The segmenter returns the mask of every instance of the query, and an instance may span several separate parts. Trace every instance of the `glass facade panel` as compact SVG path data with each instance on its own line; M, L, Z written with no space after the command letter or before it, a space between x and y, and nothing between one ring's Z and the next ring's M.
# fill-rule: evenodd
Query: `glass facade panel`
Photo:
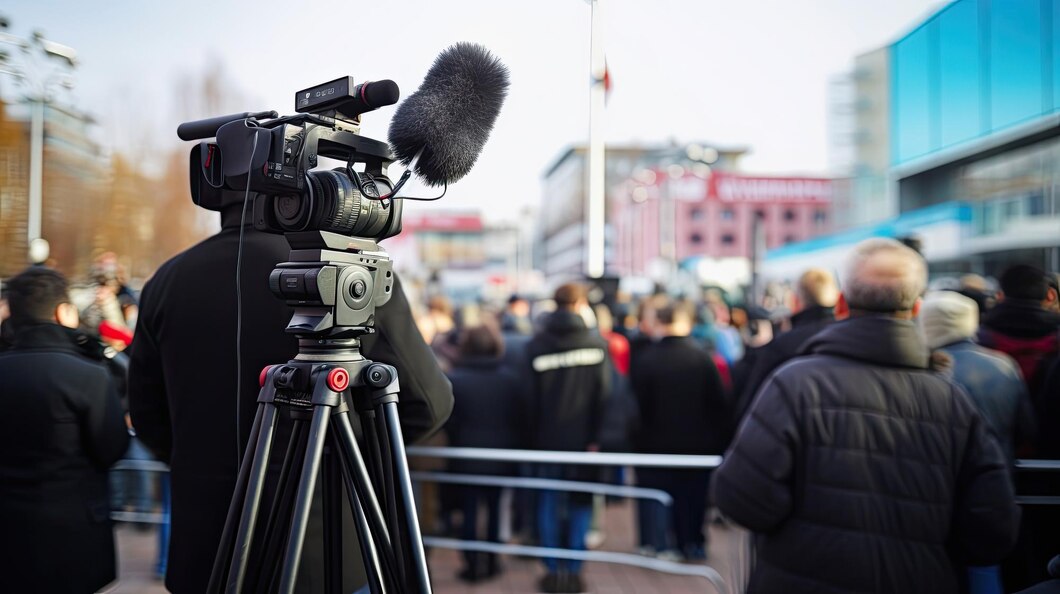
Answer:
M990 38L991 117L990 122L992 130L999 130L1043 113L1042 104L1042 52L1041 19L1042 13L1040 0L1007 0L991 3Z
M891 46L891 158L893 164L899 164L980 138L1060 110L1060 0L956 0Z
M973 138L979 134L982 128L980 86L979 80L980 72L978 6L976 2L965 1L952 4L939 15L939 96L941 105L939 110L941 146L945 147Z
M1048 54L1051 64L1052 91L1051 98L1051 106L1053 110L1060 109L1060 0L1046 0L1047 4L1043 5L1043 15L1051 20L1044 29L1049 38L1046 47L1051 50Z
M892 55L893 97L892 108L897 116L893 147L895 161L899 162L926 154L931 150L930 140L931 116L930 102L929 39L929 28L926 24L895 44Z

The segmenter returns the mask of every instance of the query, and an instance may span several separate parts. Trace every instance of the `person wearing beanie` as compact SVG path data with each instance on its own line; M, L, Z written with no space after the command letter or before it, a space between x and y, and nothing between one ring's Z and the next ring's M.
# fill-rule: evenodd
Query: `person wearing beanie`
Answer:
M1010 465L1014 465L1016 448L1032 439L1035 431L1034 414L1027 389L1016 361L1004 353L978 345L973 339L979 330L979 307L975 300L960 293L951 291L940 291L929 295L922 304L919 320L928 347L936 352L946 353L952 360L952 379L964 389L980 412L997 439ZM987 588L980 591L1004 591L1000 580L1001 570L999 566L969 567L968 579L971 584Z
M979 311L977 303L972 299L954 291L940 291L929 295L923 303L919 320L929 349L946 353L952 360L953 380L965 389L997 438L1008 460L1013 462L1015 449L1021 444L1032 440L1035 426L1030 398L1015 360L1001 352L978 345L974 340L979 328Z

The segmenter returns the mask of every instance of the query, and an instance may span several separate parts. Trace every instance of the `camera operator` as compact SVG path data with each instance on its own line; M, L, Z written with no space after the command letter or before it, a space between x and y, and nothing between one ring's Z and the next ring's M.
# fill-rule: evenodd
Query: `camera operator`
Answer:
M138 326L131 349L130 396L132 419L139 436L158 457L170 464L172 483L172 530L166 586L173 592L200 594L206 590L217 547L257 405L258 375L264 366L286 361L297 352L297 338L283 331L294 311L269 292L268 278L275 265L288 259L289 248L284 236L255 231L241 201L221 209L222 231L164 263L142 292ZM397 281L391 300L376 309L375 334L361 338L364 357L398 367L402 391L399 404L402 432L410 443L436 431L448 417L453 403L451 387L414 324L407 299ZM313 508L296 589L301 592L320 592L323 588L322 515L318 499ZM364 584L362 563L349 510L343 505L343 591L352 591ZM282 419L273 446L281 450L287 444ZM236 274L241 232L242 238L240 273ZM237 299L241 300L242 315L237 317ZM234 286L238 277L240 298Z

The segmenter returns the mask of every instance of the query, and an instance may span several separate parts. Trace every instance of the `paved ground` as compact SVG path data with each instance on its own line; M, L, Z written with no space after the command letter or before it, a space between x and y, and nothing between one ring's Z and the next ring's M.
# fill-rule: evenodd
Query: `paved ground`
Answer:
M704 578L666 574L647 569L606 563L587 563L584 572L589 591L595 594L658 594L713 593L716 589ZM431 551L429 560L435 591L440 594L530 593L538 592L537 581L542 572L542 566L538 560L509 557L504 558L505 573L493 580L470 586L455 578L461 563L459 551L435 549ZM105 592L112 594L165 594L166 590L153 574L157 542L155 531L142 532L127 525L120 525L117 530L119 551L120 581ZM720 573L726 584L725 594L735 594L741 590L736 588L747 562L746 549L746 533L736 528L711 526L708 564ZM630 552L634 551L635 527L632 505L626 504L607 507L604 525L606 536L600 550Z

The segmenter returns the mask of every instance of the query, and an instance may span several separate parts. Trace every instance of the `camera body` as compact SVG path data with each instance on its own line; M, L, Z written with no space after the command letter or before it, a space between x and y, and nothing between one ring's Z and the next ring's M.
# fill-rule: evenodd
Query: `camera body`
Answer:
M351 76L296 93L296 109L308 113L279 117L273 112L227 116L183 125L195 128L190 137L217 136L192 147L189 161L189 179L193 202L205 209L220 210L232 204L242 204L248 194L253 194L253 223L259 230L275 233L322 231L381 240L401 232L401 201L379 200L394 187L387 175L387 168L394 160L388 144L359 135L359 115L367 109L357 90L367 88L368 82L354 88ZM324 156L345 163L345 167L314 171Z

